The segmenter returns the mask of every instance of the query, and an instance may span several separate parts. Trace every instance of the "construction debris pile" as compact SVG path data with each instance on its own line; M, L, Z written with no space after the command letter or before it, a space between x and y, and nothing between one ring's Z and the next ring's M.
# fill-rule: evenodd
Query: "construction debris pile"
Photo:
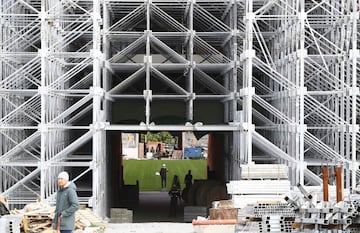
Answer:
M1 216L0 221L0 232L21 233L19 232L32 233L44 232L48 233L57 232L52 229L55 207L52 207L39 201L28 204L21 210L16 209L10 210L10 214ZM83 207L78 210L75 214L75 232L83 232L86 228L86 232L102 232L98 229L104 229L104 223L101 217L95 214L91 209Z
M259 204L255 204L255 205L244 208L243 211L239 211L238 222L247 223L243 225L238 223L237 227L237 232L243 232L246 228L246 231L261 232L292 232L292 226L294 222L295 218L295 213L293 208L285 203L269 204Z
M237 218L236 232L290 232L295 218L295 213L293 208L285 203L286 194L291 191L291 185L288 179L288 168L286 165L276 164L263 164L259 165L251 164L249 165L241 165L241 174L242 180L231 181L227 184L228 192L231 196L235 207L239 208Z
M359 207L357 202L359 195L357 194L347 196L350 198L343 201L316 201L312 200L312 195L306 192L304 196L300 197L293 193L295 197L287 200L289 204L295 207L296 213L295 223L293 224L294 232L311 232L315 231L326 232L359 232L360 222Z
M329 186L327 180L329 176L325 176L323 186L304 186L300 184L289 189L287 193L272 193L275 187L268 186L267 182L276 182L273 180L249 180L233 181L228 184L228 188L233 197L235 205L239 206L235 230L236 233L245 232L340 232L352 233L360 232L360 190L354 190L359 192L351 195L347 189L343 190L341 180L341 169L335 167L336 174L332 176L336 178L336 186ZM247 188L242 182L251 182ZM285 191L284 187L277 190ZM255 189L262 190L258 193Z
M278 164L254 164L250 165L241 165L241 180L233 180L226 184L228 194L230 194L235 208L242 208L246 207L250 203L267 203L271 202L276 203L283 201L286 195L291 189L291 185L287 174L288 168L286 165Z

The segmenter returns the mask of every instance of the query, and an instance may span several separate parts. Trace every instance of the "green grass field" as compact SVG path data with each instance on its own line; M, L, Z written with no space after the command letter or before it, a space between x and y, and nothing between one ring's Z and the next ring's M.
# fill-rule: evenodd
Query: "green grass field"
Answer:
M124 178L125 184L136 184L136 180L139 180L140 191L160 191L161 187L161 181L160 176L156 176L155 173L160 171L161 165L165 163L168 170L167 179L167 189L169 189L174 175L178 175L180 179L181 183L181 188L185 188L184 182L184 178L190 168L191 172L192 170L193 179L206 179L206 160L123 160L124 168Z

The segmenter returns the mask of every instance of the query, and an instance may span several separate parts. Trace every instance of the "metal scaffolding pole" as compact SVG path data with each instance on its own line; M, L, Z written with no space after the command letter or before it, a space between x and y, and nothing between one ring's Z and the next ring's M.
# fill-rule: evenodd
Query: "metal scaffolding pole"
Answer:
M352 165L350 169L352 170L351 177L351 184L352 190L356 190L355 189L357 185L357 180L356 173L359 169L359 164L357 160L357 156L356 149L357 148L356 141L357 133L359 130L357 123L357 107L356 105L357 97L359 94L359 89L357 86L357 65L359 57L359 50L357 44L358 36L357 38L358 31L357 26L359 19L359 9L357 9L359 5L358 1L352 0L352 7L353 11L351 12L352 30L352 48L350 52L350 57L352 65L352 70L351 75L352 73L351 84L351 93L350 93L352 101L351 107L352 106L351 110L352 114L351 119L351 157Z
M249 0L250 1L245 1L245 23L246 25L244 43L244 49L242 55L243 67L243 88L239 91L242 92L243 100L243 112L244 116L243 121L243 125L245 129L244 134L244 141L243 148L246 158L247 163L252 162L252 136L251 138L253 124L252 119L252 102L253 88L252 84L253 68L253 59L255 56L255 51L253 48L253 26L255 18L255 15L253 11L253 1Z

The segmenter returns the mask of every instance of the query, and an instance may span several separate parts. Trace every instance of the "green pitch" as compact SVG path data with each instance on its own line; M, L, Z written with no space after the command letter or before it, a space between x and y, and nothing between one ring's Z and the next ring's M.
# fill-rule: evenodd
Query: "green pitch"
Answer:
M161 185L160 176L158 176L154 173L159 172L162 164L166 164L168 170L167 179L167 189L169 190L174 175L178 175L180 179L182 189L185 187L184 182L184 178L190 168L191 172L192 170L193 179L206 179L206 160L123 160L124 168L124 178L125 184L136 184L136 180L139 180L140 191L161 191Z

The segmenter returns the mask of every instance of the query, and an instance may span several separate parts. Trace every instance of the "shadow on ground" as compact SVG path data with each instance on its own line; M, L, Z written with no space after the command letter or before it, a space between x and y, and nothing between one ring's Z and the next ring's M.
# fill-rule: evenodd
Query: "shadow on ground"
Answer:
M127 208L134 210L133 211L133 223L156 222L177 222L181 223L184 222L183 204L181 200L179 204L176 213L176 215L172 214L170 216L170 198L167 191L163 192L139 192L139 202L132 205Z

